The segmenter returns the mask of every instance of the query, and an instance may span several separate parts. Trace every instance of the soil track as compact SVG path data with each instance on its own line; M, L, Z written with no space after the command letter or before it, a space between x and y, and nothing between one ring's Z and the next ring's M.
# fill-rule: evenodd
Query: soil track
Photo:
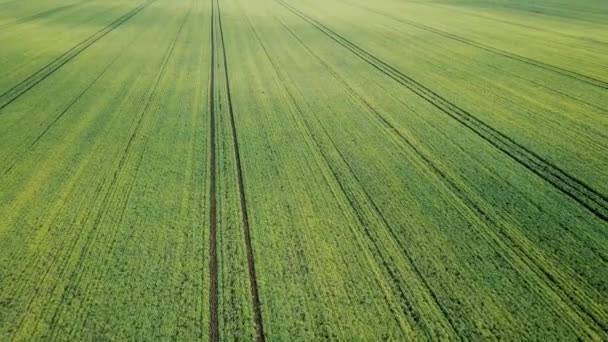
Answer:
M231 96L228 66L221 15L219 0L217 2L219 37L221 42L226 86L227 98L235 157L241 212L244 237L246 250L248 271L250 280L254 319L256 327L256 340L259 342L265 341L265 337L261 309L261 304L257 282L257 278L249 222L247 203L245 193L243 176L238 139Z
M101 202L102 209L94 217L88 212L84 221L91 219L93 223L91 227L98 227L101 223L110 206L111 198L119 191L118 186L119 180L124 174L124 167L130 157L137 153L138 157L135 172L136 175L141 164L150 135L145 136L143 147L141 151L133 152L133 145L136 138L140 134L144 121L148 115L153 99L157 98L159 85L166 72L168 62L173 55L176 43L189 16L190 10L185 16L174 38L169 45L160 66L159 72L148 94L143 107L123 151L118 159L118 163L110 179L108 191L103 195ZM66 303L71 291L76 288L82 277L81 269L84 262L90 254L91 247L98 238L99 230L95 229L88 232L80 232L69 249L70 253L75 250L77 243L82 240L83 244L76 266L69 272L66 263L62 268L61 273L68 272L67 279L68 288L61 296L60 303ZM52 337L55 332L56 325L59 315L64 308L60 305L55 308L51 320L53 328L49 331ZM130 184L125 193L123 206L120 217L122 221L134 182ZM27 304L28 310L33 303L43 282L41 281ZM13 333L13 339L21 329L26 317L22 316ZM98 80L101 76L120 56L119 54L102 73L97 77L93 83ZM44 272L43 280L49 275L50 268ZM54 292L59 283L55 282L50 293ZM96 190L96 198L101 193L100 188L103 183Z
M325 151L323 142L315 135L309 122L305 118L305 112L298 104L296 97L288 87L285 77L281 74L280 69L275 63L252 24L250 26L262 48L284 90L289 102L293 105L298 117L292 115L295 121L301 121L304 130L314 143L316 149L323 158L326 166L329 170L353 211L366 237L372 242L371 246L380 259L380 263L386 272L399 297L403 300L399 305L402 312L409 316L421 315L414 306L407 305L408 297L401 278L393 269L389 258L383 253L381 244L375 237L370 228L371 224L368 218L361 214L361 205L348 195L346 181L341 177ZM456 331L449 316L441 305L432 289L414 262L411 256L407 252L407 248L403 245L402 240L398 238L392 227L382 213L332 138L330 133L323 128L323 132L331 144L329 144L337 153L340 157L340 163L346 167L349 175L353 178L358 189L364 194L368 205L372 207L376 216L394 240L398 244L413 270L417 279L426 290L432 299L435 306L439 309L452 331ZM344 85L342 79L328 69L327 64L314 53L292 30L279 20L280 24L314 57L331 75ZM353 95L352 88L347 88L348 93ZM429 338L433 336L431 332L427 331Z
M210 47L211 59L209 75L209 130L210 134L209 141L210 150L209 165L210 180L209 191L209 225L210 229L209 248L209 262L210 284L209 307L210 312L209 327L209 341L214 342L219 341L218 300L218 272L217 249L217 209L216 168L216 144L214 87L215 81L215 34L214 36L215 10L214 1L211 0L211 24L210 35L211 45Z
M392 124L375 108L363 98L353 89L328 65L307 46L292 30L282 23L283 27L292 34L325 69L330 74L364 107L378 119L381 127L386 128L407 146L421 162L445 184L448 189L488 227L499 227L505 234L498 235L490 229L480 229L480 233L484 235L488 242L495 245L501 252L505 260L515 260L524 264L549 286L550 286L566 300L597 323L602 321L601 314L588 309L589 305L586 299L568 295L565 289L569 283L569 277L549 267L543 262L547 257L537 251L527 250L526 245L522 245L521 237L509 227L502 224L492 213L485 210L474 200L464 194L470 192L461 186L457 180L440 169L435 163ZM346 159L342 154L328 132L324 132L327 136L354 178L366 196L369 204L381 219L385 226L404 251L406 250L379 208L365 189ZM405 252L404 254L409 261L440 309L444 310L433 293L432 289L418 270L413 259ZM450 316L443 311L445 317L449 320ZM352 205L356 204L349 199ZM456 329L453 324L451 329ZM517 266L513 268L520 270Z

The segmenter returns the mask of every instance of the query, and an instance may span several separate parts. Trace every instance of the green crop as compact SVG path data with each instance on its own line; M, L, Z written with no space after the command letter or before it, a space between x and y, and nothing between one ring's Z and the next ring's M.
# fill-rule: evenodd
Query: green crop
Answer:
M337 0L110 0L0 0L0 340L258 340L286 341L341 340L608 340L608 25L608 5L598 0L471 1Z

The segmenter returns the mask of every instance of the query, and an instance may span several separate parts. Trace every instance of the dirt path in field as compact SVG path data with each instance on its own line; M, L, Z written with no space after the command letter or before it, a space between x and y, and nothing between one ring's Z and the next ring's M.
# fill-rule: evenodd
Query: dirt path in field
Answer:
M238 138L237 133L231 96L228 66L221 15L220 2L217 0L219 38L221 42L226 86L227 98L235 157L237 172L238 186L244 238L246 250L248 271L249 274L254 318L256 329L256 339L258 342L265 341L265 337L261 309L261 304L257 282L257 277L250 230L247 203L245 193L243 176Z

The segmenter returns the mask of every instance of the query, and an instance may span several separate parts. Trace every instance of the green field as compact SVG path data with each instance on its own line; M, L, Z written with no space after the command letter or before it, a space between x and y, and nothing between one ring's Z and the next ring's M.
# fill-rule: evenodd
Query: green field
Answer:
M0 0L0 341L43 340L87 341L98 340L417 341L421 340L608 341L608 2L603 0L377 0Z

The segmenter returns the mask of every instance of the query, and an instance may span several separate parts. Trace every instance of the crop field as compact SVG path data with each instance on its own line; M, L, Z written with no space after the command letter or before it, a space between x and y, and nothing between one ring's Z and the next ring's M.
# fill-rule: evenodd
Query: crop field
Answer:
M96 340L378 341L469 340L608 341L608 2L603 0L377 0L0 0L0 341L43 340L87 341Z

